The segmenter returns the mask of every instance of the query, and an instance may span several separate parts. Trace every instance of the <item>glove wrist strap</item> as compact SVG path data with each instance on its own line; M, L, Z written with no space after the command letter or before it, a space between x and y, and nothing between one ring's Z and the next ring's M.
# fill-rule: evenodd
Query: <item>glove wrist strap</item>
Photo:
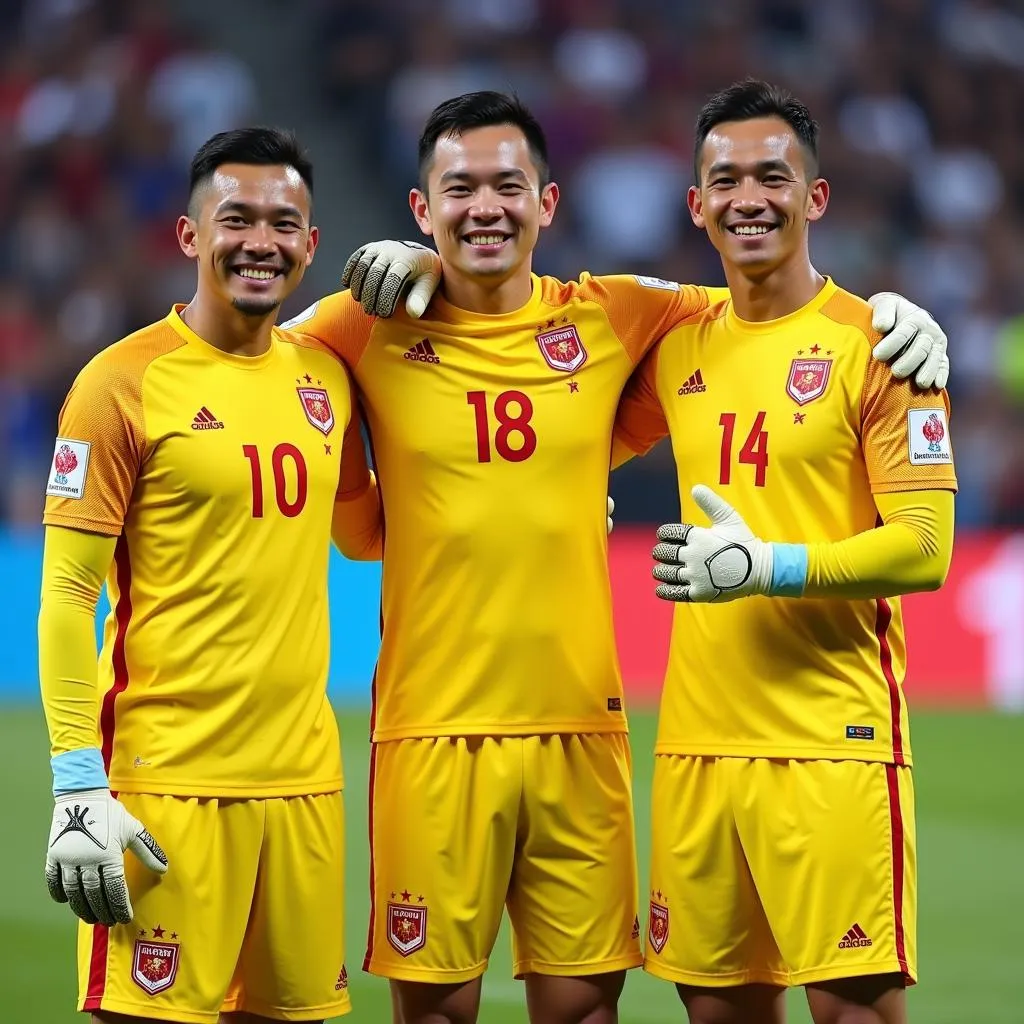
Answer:
M801 597L806 583L808 560L806 545L774 543L770 545L772 552L772 564L771 581L767 592L769 596Z
M53 777L53 795L56 797L69 792L98 789L109 789L109 783L99 748L83 748L51 756L51 766Z

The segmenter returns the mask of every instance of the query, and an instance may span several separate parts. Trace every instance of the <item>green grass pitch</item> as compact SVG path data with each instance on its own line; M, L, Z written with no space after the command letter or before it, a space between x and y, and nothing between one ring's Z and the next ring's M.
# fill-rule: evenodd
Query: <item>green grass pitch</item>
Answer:
M1024 892L1024 718L981 713L919 713L914 720L920 863L920 963L923 982L910 993L911 1020L918 1024L1020 1024L1024 1019L1024 940L1021 936ZM0 845L0 997L4 1024L68 1024L85 1019L74 1012L74 926L68 909L49 902L43 879L45 837L51 811L45 734L41 714L36 709L0 707L0 747L5 753L4 833ZM358 971L366 936L367 892L366 794L368 755L366 713L346 712L340 716L345 753L349 839L348 884L348 955L354 1010L348 1021L387 1024L390 1018L385 984ZM507 932L500 937L484 985L483 1023L502 1024L526 1021L521 985L510 978L510 945ZM624 1024L656 1024L686 1020L670 986L635 971L628 978L620 1016ZM632 716L642 880L645 873L654 716L640 712ZM791 1003L793 1024L809 1021L800 992L794 992Z

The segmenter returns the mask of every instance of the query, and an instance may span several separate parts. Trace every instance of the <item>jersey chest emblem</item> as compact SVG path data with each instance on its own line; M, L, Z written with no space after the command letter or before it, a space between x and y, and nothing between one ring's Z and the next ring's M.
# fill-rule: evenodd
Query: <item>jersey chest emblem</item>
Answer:
M826 389L833 360L829 359L819 360L797 359L792 361L786 388L787 394L799 405L804 405L822 396Z
M325 435L329 435L335 423L335 416L326 390L322 388L308 387L299 387L297 391L301 401L303 409L308 421Z
M553 329L542 331L535 336L545 360L551 368L565 372L574 372L587 360L587 353L575 325L570 323Z

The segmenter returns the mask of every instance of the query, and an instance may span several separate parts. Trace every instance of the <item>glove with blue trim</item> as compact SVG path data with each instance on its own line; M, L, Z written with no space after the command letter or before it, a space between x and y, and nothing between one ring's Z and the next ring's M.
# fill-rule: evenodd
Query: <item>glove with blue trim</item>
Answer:
M152 871L162 874L167 871L167 858L148 830L106 789L97 789L60 794L56 797L46 861L46 880L50 895L57 902L70 904L71 910L86 923L110 925L131 922L133 911L125 878L124 853L128 848Z
M658 563L653 570L654 578L660 582L654 593L660 598L674 602L722 603L753 595L797 597L803 592L808 567L805 545L769 543L757 538L736 510L707 486L697 485L691 490L694 501L711 520L709 528L684 523L662 525L657 532L659 541L652 554Z

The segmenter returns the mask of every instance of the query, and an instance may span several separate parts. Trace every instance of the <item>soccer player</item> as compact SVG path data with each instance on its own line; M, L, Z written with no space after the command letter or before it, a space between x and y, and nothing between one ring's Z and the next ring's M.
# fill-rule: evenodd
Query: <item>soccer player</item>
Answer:
M49 893L79 915L79 1006L99 1022L319 1021L350 1010L343 947L342 771L336 719L325 695L328 661L327 567L331 536L352 557L374 556L379 503L366 464L346 370L322 345L274 327L278 307L300 282L318 244L311 218L312 170L292 136L274 129L252 128L216 135L193 160L188 211L176 224L181 250L199 266L193 301L99 353L80 373L62 409L44 517L46 530L39 632L41 687L51 741L55 806L46 866ZM104 576L113 606L97 668L93 617Z
M383 574L382 644L374 685L370 813L372 910L365 969L390 978L405 1024L476 1021L482 981L505 905L513 922L515 974L523 978L533 1024L611 1024L627 968L641 964L629 754L622 687L614 644L604 516L614 416L622 388L647 348L663 333L709 306L707 290L644 277L584 277L570 284L531 275L532 248L554 216L560 192L550 178L543 131L519 102L495 93L475 93L448 100L432 112L419 142L420 185L409 196L416 223L437 242L445 283L422 320L400 311L392 322L367 315L351 292L326 297L290 323L341 354L353 373L367 419L387 524ZM415 245L379 242L350 261L354 282L370 309L393 310L403 275L432 270L433 256Z
M898 594L940 587L951 559L955 487L946 395L896 380L872 356L871 308L811 266L807 229L825 214L830 190L818 170L817 127L803 104L766 83L745 80L712 97L698 115L690 214L721 255L731 295L670 333L647 357L621 404L615 437L639 454L670 433L685 512L691 498L711 519L710 528L676 523L659 529L657 592L677 605L661 709L653 790L651 890L645 969L676 984L692 1024L777 1024L784 1019L784 987L804 985L815 1024L905 1024L905 987L916 980L916 866L910 737L902 688L906 651Z

